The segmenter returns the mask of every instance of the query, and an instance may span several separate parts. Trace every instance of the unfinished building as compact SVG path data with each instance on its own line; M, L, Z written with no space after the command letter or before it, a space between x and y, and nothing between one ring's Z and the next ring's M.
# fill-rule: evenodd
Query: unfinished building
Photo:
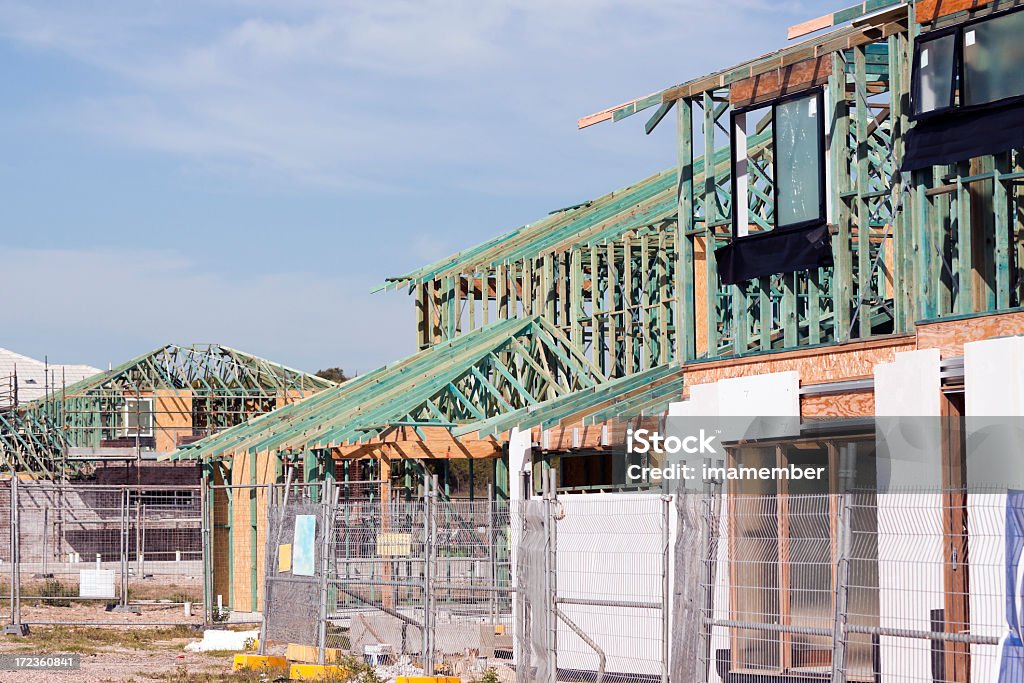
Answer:
M205 595L236 611L259 611L265 576L267 483L335 480L343 487L370 485L377 505L412 494L424 472L439 473L448 497L528 498L555 469L563 496L634 488L617 453L627 427L677 416L779 416L792 426L755 442L727 441L725 461L740 466L822 466L831 474L812 483L727 483L704 527L694 636L702 645L703 680L722 681L903 680L978 681L995 677L1015 588L1002 582L1021 562L1001 542L1013 516L1010 495L967 493L975 473L964 457L974 437L959 417L1024 416L1024 239L1024 86L1018 74L1024 10L1013 0L871 0L790 29L791 46L581 119L580 128L650 112L647 131L675 116L678 166L601 197L568 208L418 270L389 279L382 289L408 289L415 299L416 354L337 387L220 347L162 349L20 412L42 434L57 433L65 447L19 455L24 467L65 468L63 459L158 455L174 462L199 462L213 517ZM837 496L853 484L873 486L892 475L864 418L909 416L930 417L931 458L911 473L934 492L897 505L876 497L857 506L856 527ZM1020 486L1024 468L1015 453L995 453L1008 485ZM622 588L595 576L595 589L625 600ZM843 528L865 541L845 556ZM834 601L852 582L857 591L842 612Z
M626 421L681 415L773 415L793 418L796 430L759 443L728 445L730 463L819 464L863 484L883 477L872 435L856 419L910 414L936 417L934 458L919 471L922 483L946 492L921 503L915 514L940 531L912 543L880 543L879 538L900 536L896 513L875 501L864 514L876 541L861 561L874 598L860 604L842 680L883 680L912 674L966 683L988 674L1004 630L994 585L1013 558L980 525L987 503L965 489L973 474L963 457L972 435L947 418L1021 414L1024 254L1019 230L1024 222L1024 132L1018 46L1024 13L1011 1L872 0L816 19L790 30L791 46L584 118L580 128L649 111L648 132L674 114L679 165L619 191L571 207L385 284L385 289L408 288L415 298L419 354L390 368L192 446L182 454L206 459L298 459L306 463L365 459L381 463L372 476L390 484L415 461L486 457L494 461L499 495L530 495L518 483L522 474L557 468L563 493L628 488L613 452ZM760 513L730 503L714 559L721 572L701 589L712 605L700 625L709 653L705 663L707 680L813 680L835 666L831 600L840 585L836 573L807 567L838 567L840 510L832 503L814 513L785 504L797 491L774 485L755 491L728 484L723 496L761 495ZM800 492L830 497L847 484L837 473ZM1018 458L1001 460L1010 482L1024 471ZM779 521L769 529L747 526L743 516ZM911 577L896 570L916 561L922 568ZM305 464L307 474L332 469Z

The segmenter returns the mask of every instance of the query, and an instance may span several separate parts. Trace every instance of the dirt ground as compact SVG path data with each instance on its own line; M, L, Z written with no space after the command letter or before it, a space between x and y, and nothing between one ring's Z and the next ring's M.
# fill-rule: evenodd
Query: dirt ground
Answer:
M183 650L186 643L201 639L201 633L188 626L154 627L34 626L27 637L0 636L0 653L36 654L77 653L81 655L81 670L65 672L0 672L0 681L38 681L42 683L65 683L71 681L89 683L134 681L138 683L158 681L185 683L274 680L251 674L230 674L234 652L193 653Z

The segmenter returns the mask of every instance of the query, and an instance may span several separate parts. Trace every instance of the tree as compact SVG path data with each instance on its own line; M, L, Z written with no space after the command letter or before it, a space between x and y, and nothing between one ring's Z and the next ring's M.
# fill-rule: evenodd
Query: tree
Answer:
M339 367L332 367L319 370L315 373L316 376L333 381L338 383L342 383L352 378L346 375L343 369Z

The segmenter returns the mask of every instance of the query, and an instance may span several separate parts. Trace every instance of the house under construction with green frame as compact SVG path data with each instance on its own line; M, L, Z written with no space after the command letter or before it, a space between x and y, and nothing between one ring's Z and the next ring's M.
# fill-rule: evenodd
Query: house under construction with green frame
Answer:
M42 398L0 413L0 449L8 470L48 479L62 479L84 475L99 463L155 461L161 454L168 455L179 447L335 385L328 380L289 368L246 353L216 344L183 346L171 344L154 350L111 369L67 386L50 387Z
M1017 0L870 0L796 26L780 49L583 118L579 127L624 121L647 110L646 132L675 118L678 165L611 193L564 209L420 269L387 279L381 290L407 289L414 299L416 355L182 449L173 457L201 459L210 482L276 482L288 468L306 480L327 477L381 481L391 495L411 490L424 470L442 475L448 495L480 496L479 486L464 484L463 475L490 483L491 496L508 497L522 470L557 468L562 491L620 490L629 485L611 453L627 424L662 419L674 409L727 410L708 396L758 397L762 380L794 382L781 399L764 400L768 410L792 410L801 422L826 422L873 416L887 406L880 376L919 357L931 363L918 405L939 405L944 414L964 414L972 385L963 367L972 345L1024 332L1024 239L1024 147L1020 92L978 93L1000 61L970 61L965 27L1018 20ZM242 569L239 554L217 588L236 609L259 609L261 560ZM258 495L218 512L246 533L245 547L261 549ZM946 74L923 73L921 50L950 49ZM947 628L956 628L964 586L947 585ZM950 489L963 484L964 470L943 466L942 476ZM963 501L950 499L945 512L951 529Z

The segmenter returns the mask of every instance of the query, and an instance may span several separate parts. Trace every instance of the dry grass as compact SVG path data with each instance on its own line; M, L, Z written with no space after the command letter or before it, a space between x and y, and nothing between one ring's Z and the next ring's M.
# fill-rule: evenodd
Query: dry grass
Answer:
M166 673L157 673L147 676L148 681L161 681L167 683L268 683L274 681L288 681L288 671L284 669L278 669L274 668L259 670L248 669L235 672L214 673L189 671L186 667L180 666L174 672Z
M196 630L188 626L153 628L116 628L55 626L57 627L36 627L25 637L9 637L7 641L17 646L10 651L25 652L68 652L84 654L96 654L112 647L139 650L149 650L165 648L181 640L194 638L198 635Z

